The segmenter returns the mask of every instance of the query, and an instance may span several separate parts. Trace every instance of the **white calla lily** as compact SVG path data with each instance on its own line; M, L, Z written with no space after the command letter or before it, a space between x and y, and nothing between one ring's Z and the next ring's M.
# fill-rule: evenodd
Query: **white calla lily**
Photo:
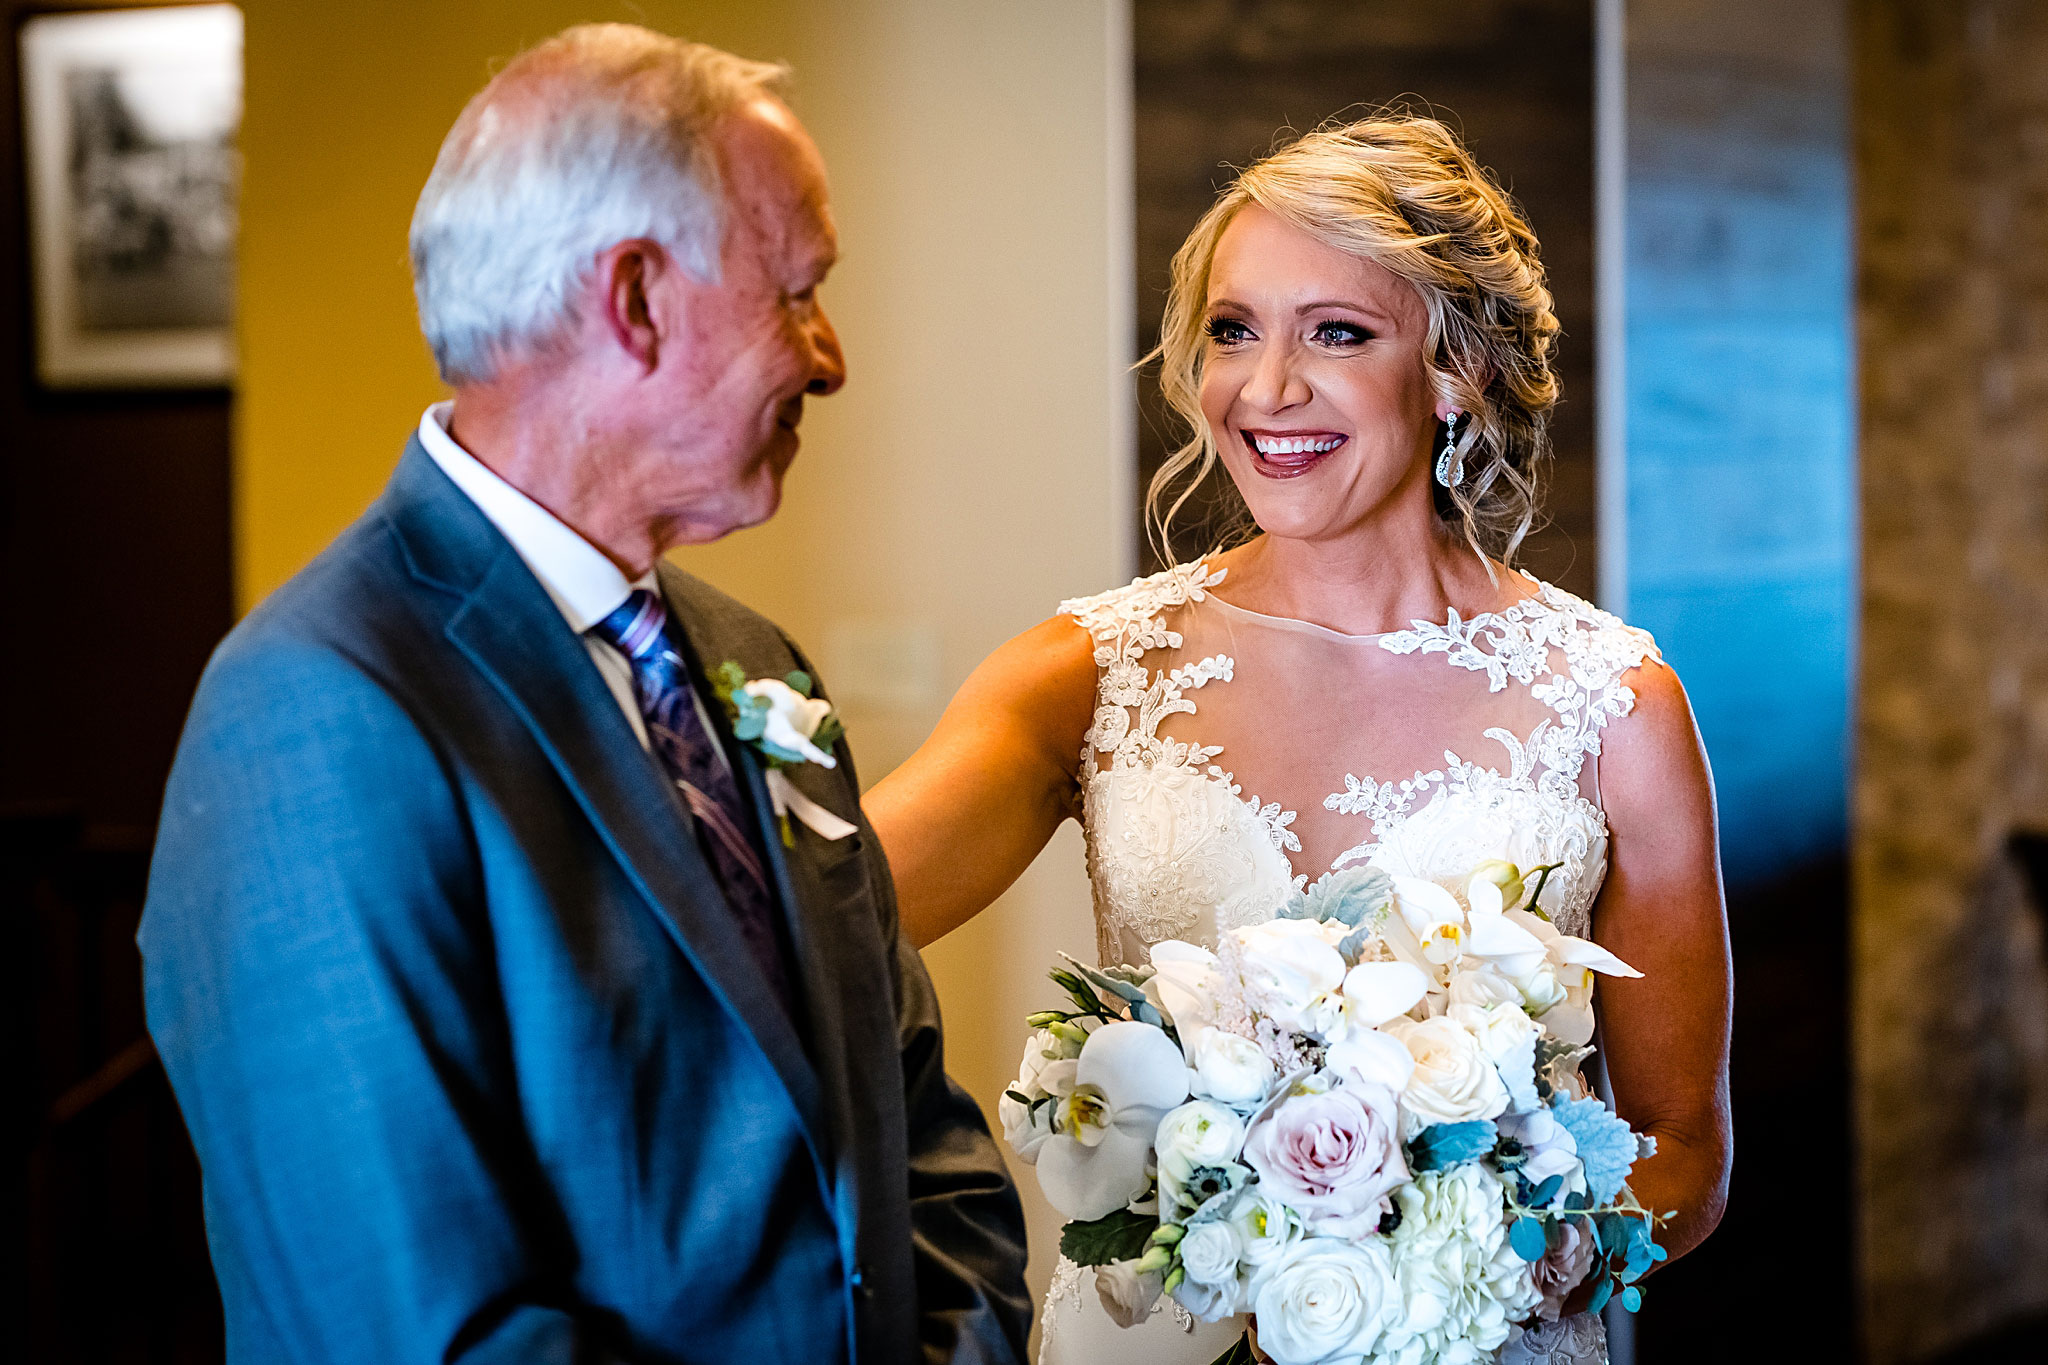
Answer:
M831 704L824 699L807 697L780 679L764 678L745 682L743 691L768 704L761 739L777 748L802 755L806 759L829 769L836 767L836 758L815 745L811 739L831 711Z
M1059 1103L1054 1134L1039 1149L1037 1165L1041 1187L1049 1202L1067 1218L1085 1221L1101 1218L1144 1195L1149 1181L1146 1164L1161 1117L1188 1097L1187 1070L1179 1049L1162 1030L1136 1022L1111 1022L1092 1032L1075 1064L1072 1089Z
M1174 1024L1184 1043L1190 1043L1194 1035L1215 1023L1217 993L1223 979L1216 954L1196 945L1176 940L1166 940L1152 946L1149 958L1156 972L1143 988L1148 999Z

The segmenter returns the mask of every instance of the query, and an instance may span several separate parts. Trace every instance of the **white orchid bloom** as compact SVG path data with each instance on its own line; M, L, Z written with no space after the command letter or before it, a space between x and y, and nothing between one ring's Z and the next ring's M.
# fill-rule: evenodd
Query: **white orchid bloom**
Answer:
M1395 891L1394 902L1401 923L1414 938L1425 961L1438 966L1454 962L1463 952L1468 930L1466 911L1451 892L1434 882L1415 877L1395 876L1393 882Z
M1282 1027L1320 1035L1337 1020L1346 968L1343 956L1330 941L1322 925L1312 920L1279 919L1235 930L1242 952L1247 1003Z
M1373 1029L1356 1031L1328 1048L1325 1065L1347 1086L1379 1086L1396 1095L1405 1090L1415 1071L1415 1059L1405 1044L1388 1033Z
M1432 983L1431 977L1411 963L1396 961L1366 961L1351 967L1343 979L1339 1026L1332 1029L1330 1036L1333 1041L1356 1031L1375 1029L1392 1019L1406 1014L1425 998Z
M1041 1187L1049 1202L1069 1219L1087 1221L1103 1217L1145 1194L1149 1181L1146 1166L1161 1117L1188 1098L1187 1068L1180 1051L1163 1031L1146 1024L1124 1021L1104 1025L1091 1034L1075 1065L1072 1088L1057 1104L1053 1134L1039 1150L1037 1166Z
M1525 910L1506 911L1505 918L1541 942L1546 952L1541 972L1551 974L1565 998L1543 1010L1531 1011L1559 1040L1577 1046L1591 1042L1595 1025L1592 1003L1595 972L1617 977L1641 977L1641 973L1598 944L1559 932L1551 922Z
M820 698L806 697L780 679L765 678L747 681L742 689L749 695L768 704L761 740L780 749L801 755L808 760L828 768L836 768L836 758L815 745L811 740L831 710L830 703Z

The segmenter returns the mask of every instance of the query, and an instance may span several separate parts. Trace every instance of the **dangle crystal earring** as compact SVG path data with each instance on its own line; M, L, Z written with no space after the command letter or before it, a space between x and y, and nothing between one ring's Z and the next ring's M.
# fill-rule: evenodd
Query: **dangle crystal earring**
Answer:
M1456 448L1457 423L1461 414L1454 411L1445 417L1445 444L1435 464L1435 477L1437 482L1448 490L1463 481L1463 460Z

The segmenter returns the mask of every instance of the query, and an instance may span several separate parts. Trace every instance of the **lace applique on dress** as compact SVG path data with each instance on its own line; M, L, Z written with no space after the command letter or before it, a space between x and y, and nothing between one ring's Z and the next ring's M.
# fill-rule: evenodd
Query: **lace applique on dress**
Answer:
M1059 609L1091 634L1099 674L1097 704L1080 759L1089 865L1097 909L1098 957L1104 964L1125 961L1128 944L1151 944L1169 938L1212 938L1199 921L1198 907L1218 906L1218 924L1228 928L1269 918L1294 879L1284 855L1302 846L1290 827L1296 813L1244 793L1230 773L1214 762L1222 748L1160 735L1160 725L1172 715L1194 715L1197 703L1187 694L1234 678L1234 660L1221 653L1155 671L1143 662L1147 653L1181 649L1184 637L1169 623L1172 612L1202 603L1227 574L1198 562L1136 580L1123 589L1062 603ZM1253 829L1270 852L1264 856L1237 835ZM1279 888L1262 901L1258 888L1272 888L1277 861Z
M1427 796L1471 798L1490 810L1525 804L1531 842L1551 848L1560 867L1560 900L1552 912L1575 933L1584 931L1600 878L1585 875L1596 844L1604 859L1605 813L1579 790L1585 758L1599 755L1603 726L1632 710L1636 694L1621 680L1631 669L1661 657L1651 637L1571 594L1542 583L1533 595L1500 611L1462 619L1454 609L1445 624L1415 620L1411 629L1380 637L1380 647L1393 655L1441 654L1452 666L1484 674L1491 693L1518 683L1552 712L1524 737L1497 726L1483 732L1507 752L1506 772L1444 752L1445 767L1395 783L1347 773L1345 790L1324 798L1325 809L1369 817L1372 836L1339 856L1335 866L1372 861ZM1539 802L1512 802L1515 796L1540 796Z

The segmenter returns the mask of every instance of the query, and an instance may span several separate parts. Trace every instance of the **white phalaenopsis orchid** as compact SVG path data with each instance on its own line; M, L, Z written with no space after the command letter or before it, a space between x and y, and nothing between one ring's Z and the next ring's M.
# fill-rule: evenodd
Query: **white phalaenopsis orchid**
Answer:
M813 737L833 708L827 700L804 696L782 679L762 678L747 681L742 688L748 695L768 704L761 739L774 747L801 755L806 759L829 769L836 767L836 758L813 743Z
M1108 1022L1090 1034L1075 1064L1072 1089L1057 1103L1052 1134L1038 1150L1037 1165L1041 1186L1049 1202L1068 1218L1086 1221L1100 1218L1144 1196L1152 1180L1146 1168L1161 1117L1188 1098L1187 1070L1181 1051L1162 1030L1135 1021Z
M1246 1004L1279 1026L1311 1034L1323 1035L1338 1019L1347 967L1343 956L1331 942L1323 924L1311 920L1279 919L1235 930L1241 950Z
M1559 1040L1577 1046L1591 1042L1595 1022L1592 1004L1595 972L1612 976L1638 978L1643 974L1594 942L1560 933L1550 921L1524 910L1508 910L1503 917L1538 941L1544 950L1544 959L1534 976L1539 985L1546 971L1565 997L1540 1012L1530 1010Z

